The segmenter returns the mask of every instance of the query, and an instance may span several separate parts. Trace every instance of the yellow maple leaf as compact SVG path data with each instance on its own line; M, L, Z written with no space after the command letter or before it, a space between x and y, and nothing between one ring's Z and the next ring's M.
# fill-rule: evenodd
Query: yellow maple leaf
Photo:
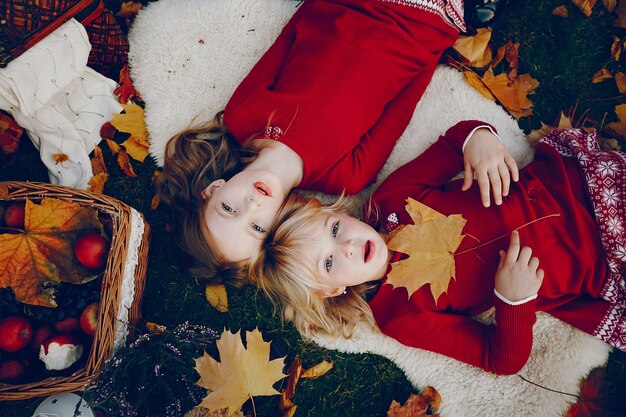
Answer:
M223 284L218 284L216 285L207 285L205 288L205 296L210 305L212 306L220 312L228 312L228 299L225 287Z
M225 330L216 344L220 358L220 363L215 360L205 352L203 356L195 359L195 369L201 375L197 385L209 390L208 394L199 405L210 410L219 410L227 408L229 417L239 411L243 404L250 398L254 396L262 396L279 395L280 393L274 389L273 384L286 376L283 372L285 357L276 359L270 361L270 343L263 340L261 332L257 329L246 333L247 347L243 346L239 331L235 334Z
M105 172L101 172L94 175L89 181L88 186L88 190L92 192L102 194L104 189L105 184L108 179L109 174Z
M532 109L533 103L528 99L527 95L532 94L534 90L540 83L529 75L531 74L523 74L519 76L512 82L504 72L495 76L492 69L490 67L482 77L482 81L489 90L506 110L517 119L532 114Z
M123 143L130 156L142 163L148 153L149 142L147 129L145 124L144 115L144 110L137 104L131 102L123 105L124 113L114 114L110 123L114 127L119 131L131 134L131 137Z
M562 111L560 114L559 123L555 126L549 125L541 122L541 129L532 130L527 137L529 140L534 142L538 141L545 136L550 132L556 129L568 129L573 127L572 121L570 117L566 116Z
M494 96L489 90L479 75L472 71L464 71L463 74L465 79L467 83L481 93L485 97L495 102L497 100Z
M407 259L392 263L392 269L386 281L396 287L406 287L409 297L423 285L430 284L430 289L436 303L441 294L447 290L451 278L455 278L455 268L454 253L465 236L460 234L465 225L466 221L461 215L454 215L446 216L413 199L409 198L407 202L406 209L414 223L413 225L405 225L392 234L387 246L392 250L409 255Z
M472 36L461 36L452 47L469 61L469 65L475 67L483 67L489 64L492 59L492 53L490 48L488 48L488 44L491 38L492 30L491 28L479 28L476 35Z
M615 107L615 112L619 121L610 123L606 127L607 131L608 131L619 138L626 139L626 104L620 104Z

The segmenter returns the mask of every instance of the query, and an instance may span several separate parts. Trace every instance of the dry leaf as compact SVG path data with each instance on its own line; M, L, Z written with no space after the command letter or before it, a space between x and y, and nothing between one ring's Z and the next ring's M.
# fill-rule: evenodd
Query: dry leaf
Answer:
M492 54L491 50L488 46L492 32L492 28L479 28L476 35L472 36L461 36L452 47L469 61L470 66L482 68L489 64L492 58Z
M516 78L514 82L509 81L507 74L494 75L493 71L490 67L485 73L482 80L485 85L507 111L516 118L520 118L532 114L532 108L533 104L526 96L532 94L534 90L540 83L528 74L523 74Z
M438 392L432 387L428 386L423 390L422 394L411 394L404 405L400 405L397 401L393 400L387 412L387 417L436 417L440 415L436 414L429 413L429 407L436 411L441 402L441 398Z
M225 287L223 284L218 284L216 285L207 285L205 289L205 296L209 304L219 311L222 312L228 312L228 299Z
M96 174L89 180L88 185L88 190L95 193L103 194L105 184L108 179L109 174L105 172L101 172Z
M227 417L228 413L227 409L220 410L216 411L210 411L205 408L199 407L195 407L185 414L184 417ZM230 416L233 417L245 417L243 413L240 411Z
M263 341L260 330L256 329L250 332L246 332L247 348L243 346L239 331L235 334L225 330L216 344L221 362L215 360L205 352L203 356L195 359L195 369L201 375L197 385L209 390L208 394L199 405L210 410L219 410L227 407L229 416L237 412L248 399L254 396L267 396L281 394L273 388L273 384L286 376L282 373L285 357L277 359L270 360L270 343Z
M122 144L133 158L141 162L143 162L148 153L149 142L147 129L145 124L143 108L132 102L123 106L125 113L114 114L110 124L118 130L118 131L131 134L130 138Z
M620 104L615 107L615 112L618 118L618 122L614 122L610 123L606 126L606 130L611 133L618 138L626 141L626 104Z
M152 210L156 210L158 207L160 203L160 196L157 194L155 194L152 198L151 200L150 207Z
M18 149L21 137L23 133L23 128L17 124L13 118L7 113L3 111L0 111L0 153L7 155L13 155Z
M610 14L611 13L615 10L616 5L617 7L618 0L601 0L602 3Z
M620 38L616 36L612 37L614 38L613 42L611 46L611 56L614 61L619 61L621 54L623 46Z
M610 71L605 68L604 68L594 74L592 78L592 83L597 84L609 79L613 78L613 77Z
M302 372L302 368L300 360L296 357L292 362L287 372L288 378L283 392L289 400L295 396L295 389L298 382L300 378Z
M132 136L121 144L132 158L140 162L144 162L145 159L148 155L148 146L137 142L137 139L133 136Z
M327 373L333 367L333 363L325 360L303 371L300 376L302 378L306 378L315 379Z
M572 3L578 7L586 16L590 16L593 8L597 2L597 0L572 0Z
M568 129L573 127L572 123L571 118L566 116L562 111L560 114L559 123L555 126L548 125L541 122L541 128L537 130L532 130L530 134L526 137L532 141L537 141L544 137L550 132L555 129Z
M556 16L563 17L568 17L569 13L567 7L563 5L562 5L553 9L552 14Z
M461 234L466 221L461 215L454 215L446 216L409 197L407 201L406 210L415 224L401 226L391 237L388 245L390 249L409 255L407 259L392 263L392 270L388 275L387 282L395 287L403 287L407 288L409 298L417 289L426 284L430 284L430 289L436 303L441 294L447 290L451 278L455 278L455 266L454 253L465 236Z
M69 156L67 154L61 153L57 153L52 155L53 160L55 161L55 165L69 160Z
M149 332L153 334L161 334L165 333L167 329L166 326L161 325L153 322L146 322L145 325Z
M291 407L284 412L281 417L293 417L297 409L297 406L295 405Z
M89 207L82 207L77 203L50 198L45 198L38 204L26 199L25 210L24 231L20 233L10 233L0 234L0 288L12 287L17 301L28 304L52 307L57 307L54 298L54 285L62 281L77 284L93 278L93 274L83 268L74 259L74 242L77 235L91 231L100 230L101 226L96 211Z
M619 1L616 8L614 10L618 17L617 18L613 23L613 26L616 27L626 28L626 1Z
M120 9L117 14L117 16L124 17L129 17L137 14L137 13L142 7L142 3L138 2L130 1L128 2L123 2L121 5Z
M431 386L427 386L422 390L421 394L426 400L431 408L435 409L435 410L439 408L441 404L441 397L437 390Z
M130 77L128 63L120 70L120 75L118 85L116 89L114 90L114 94L119 96L119 102L122 104L126 104L132 99L136 97L137 99L141 100L136 90L135 90Z
M485 97L495 102L497 100L494 96L489 90L479 75L472 71L464 71L463 74L467 83L481 93Z
M616 85L621 95L622 94L626 94L626 74L622 72L617 72L619 73L616 73L614 78L615 78Z
M109 139L105 139L106 142L109 148L109 149L113 155L117 155L121 150L121 148L119 144L113 140Z
M295 406L291 399L285 391L281 391L281 396L279 400L279 403L277 408L279 413L283 414Z
M107 170L102 151L100 147L96 145L93 151L93 155L90 160L91 161L92 171L94 175L102 173L107 173Z
M129 159L128 154L124 149L120 149L117 160L118 164L126 175L130 177L135 177L137 176L131 164Z

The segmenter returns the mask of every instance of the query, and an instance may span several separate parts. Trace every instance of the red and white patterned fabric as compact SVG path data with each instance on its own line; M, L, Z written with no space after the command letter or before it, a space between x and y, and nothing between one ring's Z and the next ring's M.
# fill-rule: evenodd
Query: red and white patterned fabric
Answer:
M600 150L595 133L587 133L580 129L554 130L540 140L558 151L561 155L577 158L585 176L588 190L595 214L610 271L602 288L601 296L613 306L607 313L594 332L594 336L622 350L626 349L626 176L626 153L617 151L604 151Z
M380 0L383 1L400 4L421 9L438 15L447 23L463 32L466 32L466 26L464 20L464 4L463 0Z

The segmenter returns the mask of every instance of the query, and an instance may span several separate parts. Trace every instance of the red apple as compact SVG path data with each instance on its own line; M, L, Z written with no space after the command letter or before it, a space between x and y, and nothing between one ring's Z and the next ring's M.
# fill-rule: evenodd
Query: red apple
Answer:
M31 350L37 352L40 350L40 347L44 340L48 338L52 334L53 330L50 326L45 325L39 327L34 330L32 339L30 345Z
M99 302L94 302L85 307L80 317L80 326L83 331L88 335L92 336L95 334L98 322Z
M87 268L96 270L101 269L106 265L107 257L110 246L109 242L97 232L91 232L83 235L76 240L74 247L74 252L79 262Z
M26 318L21 316L8 316L0 320L0 349L1 349L7 352L16 352L28 345L32 338L33 334L32 326Z
M17 383L23 378L25 371L24 365L18 360L11 359L0 363L0 381L7 383Z
M60 321L55 322L53 326L57 330L61 332L70 332L76 330L80 327L79 323L79 319L75 317L67 317Z
M25 204L22 202L12 202L6 209L4 213L4 222L7 227L13 228L17 228L21 229L24 227L25 209Z

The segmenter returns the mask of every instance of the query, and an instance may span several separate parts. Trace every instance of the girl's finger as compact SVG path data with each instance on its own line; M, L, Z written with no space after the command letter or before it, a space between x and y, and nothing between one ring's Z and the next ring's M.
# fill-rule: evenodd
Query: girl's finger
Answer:
M506 260L509 263L513 263L517 261L519 255L520 247L520 243L519 234L517 231L513 231L511 235L510 245L507 251L507 255Z
M510 187L510 180L511 180L509 171L506 165L504 164L500 164L498 165L498 169L502 182L502 195L506 197L509 193Z
M493 169L489 171L489 175L491 183L491 186L495 204L499 206L502 202L502 183L499 172L497 168L493 168Z
M505 261L507 252L506 252L503 250L499 250L499 262L498 269L500 269L501 268Z
M516 162L514 158L509 154L505 157L506 166L507 165L508 167L513 181L516 182L519 180L519 170Z
M536 273L536 276L538 280L543 280L545 274L543 269L539 268Z
M471 186L473 182L474 178L474 172L469 162L465 162L464 173L464 181L461 190L464 191L468 190Z
M529 246L525 246L521 248L518 258L519 262L523 265L528 265L532 256L532 250Z
M490 188L489 177L486 171L477 171L477 179L480 191L481 199L484 207L490 207Z
M539 264L539 260L537 257L533 256L530 260L528 265L531 270L531 271L535 272L538 268Z

